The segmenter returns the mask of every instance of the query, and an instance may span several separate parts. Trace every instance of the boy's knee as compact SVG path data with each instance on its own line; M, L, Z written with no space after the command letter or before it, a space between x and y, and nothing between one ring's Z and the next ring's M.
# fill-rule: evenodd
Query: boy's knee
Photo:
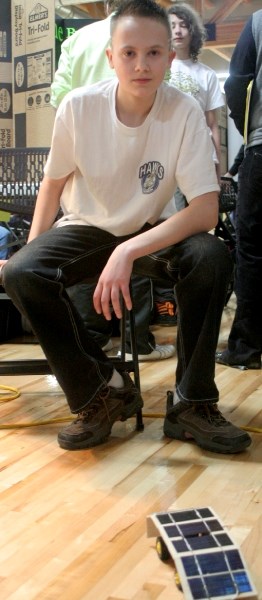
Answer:
M2 271L2 277L3 285L8 295L11 290L15 287L21 285L22 267L19 261L16 260L16 255L14 255L5 265Z
M215 236L209 236L211 239L209 245L209 254L207 255L207 259L209 263L211 272L213 272L214 278L222 280L226 282L227 280L229 281L232 274L233 268L233 261L229 250L224 242L223 242Z
M217 236L211 236L214 242L214 246L215 258L218 261L220 261L232 271L232 267L233 263L232 257L228 248L224 242L216 237Z
M215 235L207 234L200 234L199 236L195 236L194 243L194 247L193 251L195 255L195 259L199 266L201 265L206 273L210 272L215 278L221 275L226 278L231 276L233 265L233 261L227 246L219 239Z
M218 261L225 261L226 263L231 262L230 254L226 245L223 241L214 235L210 234L204 234L203 238L203 242L205 246L205 254Z

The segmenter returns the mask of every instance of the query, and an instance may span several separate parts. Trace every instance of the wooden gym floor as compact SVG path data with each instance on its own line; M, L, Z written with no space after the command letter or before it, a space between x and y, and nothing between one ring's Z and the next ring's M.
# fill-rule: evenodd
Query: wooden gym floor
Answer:
M183 595L175 586L173 565L160 562L155 550L155 539L146 537L146 518L150 513L174 509L209 506L218 514L244 556L260 599L262 599L262 489L262 432L252 432L253 444L246 452L231 456L209 453L192 444L166 439L162 432L167 390L173 388L176 357L161 362L141 363L141 386L145 405L144 432L135 432L135 419L115 424L108 442L92 450L69 452L59 448L55 437L63 424L60 419L71 418L64 396L53 376L1 376L0 384L18 388L21 394L17 399L1 404L0 438L0 600L183 600ZM220 409L236 425L262 430L262 371L242 371L216 365L216 379L221 395ZM41 348L36 344L7 343L0 346L1 359L42 358ZM234 298L224 312L220 336L219 347L224 349L234 313ZM176 328L155 328L156 341L172 342L176 336ZM37 423L32 427L26 426L32 422Z

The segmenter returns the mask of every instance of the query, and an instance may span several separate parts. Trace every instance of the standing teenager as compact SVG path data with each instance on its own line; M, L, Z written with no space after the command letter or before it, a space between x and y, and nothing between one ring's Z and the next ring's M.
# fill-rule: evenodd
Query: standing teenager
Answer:
M250 100L248 124L244 156L239 169L238 178L238 191L235 216L236 238L236 264L235 289L237 304L235 316L229 336L227 348L222 352L218 352L216 357L217 363L244 369L261 369L262 341L262 290L261 286L262 274L262 245L261 241L262 219L262 10L257 10L249 19L241 34L234 50L230 64L230 74L225 83L225 89L231 114L240 133L244 134L244 118L246 107L247 88L249 81L253 80L252 94Z

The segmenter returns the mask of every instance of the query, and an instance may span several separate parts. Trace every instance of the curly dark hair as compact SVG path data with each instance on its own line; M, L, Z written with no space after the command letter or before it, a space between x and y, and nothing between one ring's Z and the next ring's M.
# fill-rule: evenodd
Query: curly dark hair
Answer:
M177 2L168 11L168 15L175 14L178 18L183 19L190 33L191 37L189 52L190 56L194 62L197 62L202 47L207 37L206 31L203 23L200 16L189 4Z

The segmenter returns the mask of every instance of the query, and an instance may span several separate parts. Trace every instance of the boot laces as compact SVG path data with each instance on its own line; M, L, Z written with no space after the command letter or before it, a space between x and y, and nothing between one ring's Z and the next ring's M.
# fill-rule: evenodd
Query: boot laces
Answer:
M195 407L199 415L199 412L203 418L204 417L209 423L218 427L225 425L227 421L218 409L215 403L201 403L201 405L196 405Z
M109 386L99 391L95 398L91 402L86 408L79 412L78 416L75 420L75 424L80 421L90 421L101 409L101 404L103 404L108 417L109 419L109 414L106 401L110 393Z

